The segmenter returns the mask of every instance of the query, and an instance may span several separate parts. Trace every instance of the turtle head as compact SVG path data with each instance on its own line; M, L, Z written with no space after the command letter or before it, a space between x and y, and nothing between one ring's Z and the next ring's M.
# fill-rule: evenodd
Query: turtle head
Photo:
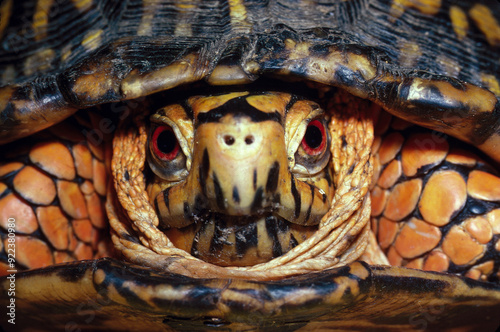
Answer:
M262 93L237 92L223 95L191 97L182 104L175 104L162 108L152 115L148 141L148 162L155 176L147 188L151 203L155 206L163 229L175 245L206 261L223 266L242 266L265 262L288 251L314 233L321 219L328 211L333 194L330 170L328 164L330 157L328 130L324 112L316 103L285 93L270 92Z

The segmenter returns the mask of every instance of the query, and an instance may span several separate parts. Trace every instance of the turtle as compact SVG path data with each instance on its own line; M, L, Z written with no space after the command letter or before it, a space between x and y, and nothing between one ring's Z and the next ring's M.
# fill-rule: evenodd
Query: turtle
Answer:
M500 325L500 254L499 95L500 4L495 1L384 1L380 0L282 1L99 1L91 0L6 2L1 3L0 104L0 230L2 307L8 309L1 322L6 330L282 330L419 330L472 329L493 330Z

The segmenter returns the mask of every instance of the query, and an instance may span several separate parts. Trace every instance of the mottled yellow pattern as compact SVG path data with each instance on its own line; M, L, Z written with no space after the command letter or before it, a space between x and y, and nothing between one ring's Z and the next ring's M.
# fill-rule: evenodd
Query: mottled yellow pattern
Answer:
M497 46L500 45L500 27L499 23L494 16L490 9L484 5L480 4L476 4L470 9L469 14L472 19L481 32L484 34L489 44L493 46Z
M49 12L51 7L53 3L53 0L41 0L37 2L36 9L33 18L33 28L35 32L35 40L41 40L47 37L47 30L49 19Z
M101 39L103 31L99 29L100 30L93 30L88 32L85 36L81 43L83 47L90 51L97 49L101 44Z
M459 40L463 40L466 36L469 28L469 24L466 13L459 7L457 6L451 6L449 12L450 19L455 33Z

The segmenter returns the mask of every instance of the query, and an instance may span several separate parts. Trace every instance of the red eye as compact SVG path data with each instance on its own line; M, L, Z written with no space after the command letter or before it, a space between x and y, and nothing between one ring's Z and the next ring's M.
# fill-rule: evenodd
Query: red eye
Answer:
M170 161L174 159L178 154L180 150L179 143L171 127L167 126L160 126L154 130L152 137L152 147L153 151L158 158L165 161Z
M310 155L317 155L322 152L326 145L326 133L325 128L322 122L318 120L312 120L308 125L306 132L302 141L302 146L305 152Z

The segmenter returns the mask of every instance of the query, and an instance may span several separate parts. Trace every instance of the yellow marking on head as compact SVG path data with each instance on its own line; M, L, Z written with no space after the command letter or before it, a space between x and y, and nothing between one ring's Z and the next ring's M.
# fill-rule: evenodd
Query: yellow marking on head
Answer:
M10 20L10 16L12 11L12 8L13 0L6 0L1 3L0 8L0 39L2 39L4 32L7 27Z
M469 24L466 13L459 7L457 6L450 6L449 14L450 18L453 28L454 31L459 40L463 40L466 36L469 28Z
M42 72L49 69L53 60L55 56L54 50L50 49L43 49L32 55L25 60L24 67L24 72L26 76L32 75L36 72Z
M263 112L267 113L271 113L277 111L283 116L286 106L290 101L291 95L287 93L281 93L277 92L269 95L262 94L264 95L255 95L247 97L247 101L250 105Z
M35 40L41 40L47 37L47 28L49 20L49 12L51 7L53 3L53 0L40 0L36 2L36 7L35 12L33 16L33 29L35 33Z
M224 104L229 100L243 96L248 95L248 92L234 92L223 95L209 96L208 97L204 96L195 96L188 99L188 103L191 107L196 117L200 113L207 112L220 106Z
M500 46L500 27L499 23L489 8L484 5L480 4L476 4L469 10L469 14L472 19L478 28L485 36L489 44L493 46Z
M92 6L93 0L72 0L73 4L78 10L82 12L86 10Z
M103 32L104 31L100 29L98 30L92 30L87 33L81 43L81 45L85 48L90 51L92 51L98 48L101 44L101 39Z
M481 80L483 84L487 86L489 90L493 92L496 96L500 96L500 85L498 80L495 76L491 74L481 73Z
M401 43L400 44L400 54L399 58L401 66L408 67L413 67L415 64L417 60L422 54L421 50L417 44L411 41L406 41L406 40Z
M247 13L246 8L242 0L228 0L229 7L231 20L232 29L242 33L247 33L251 32L251 24L247 20Z

